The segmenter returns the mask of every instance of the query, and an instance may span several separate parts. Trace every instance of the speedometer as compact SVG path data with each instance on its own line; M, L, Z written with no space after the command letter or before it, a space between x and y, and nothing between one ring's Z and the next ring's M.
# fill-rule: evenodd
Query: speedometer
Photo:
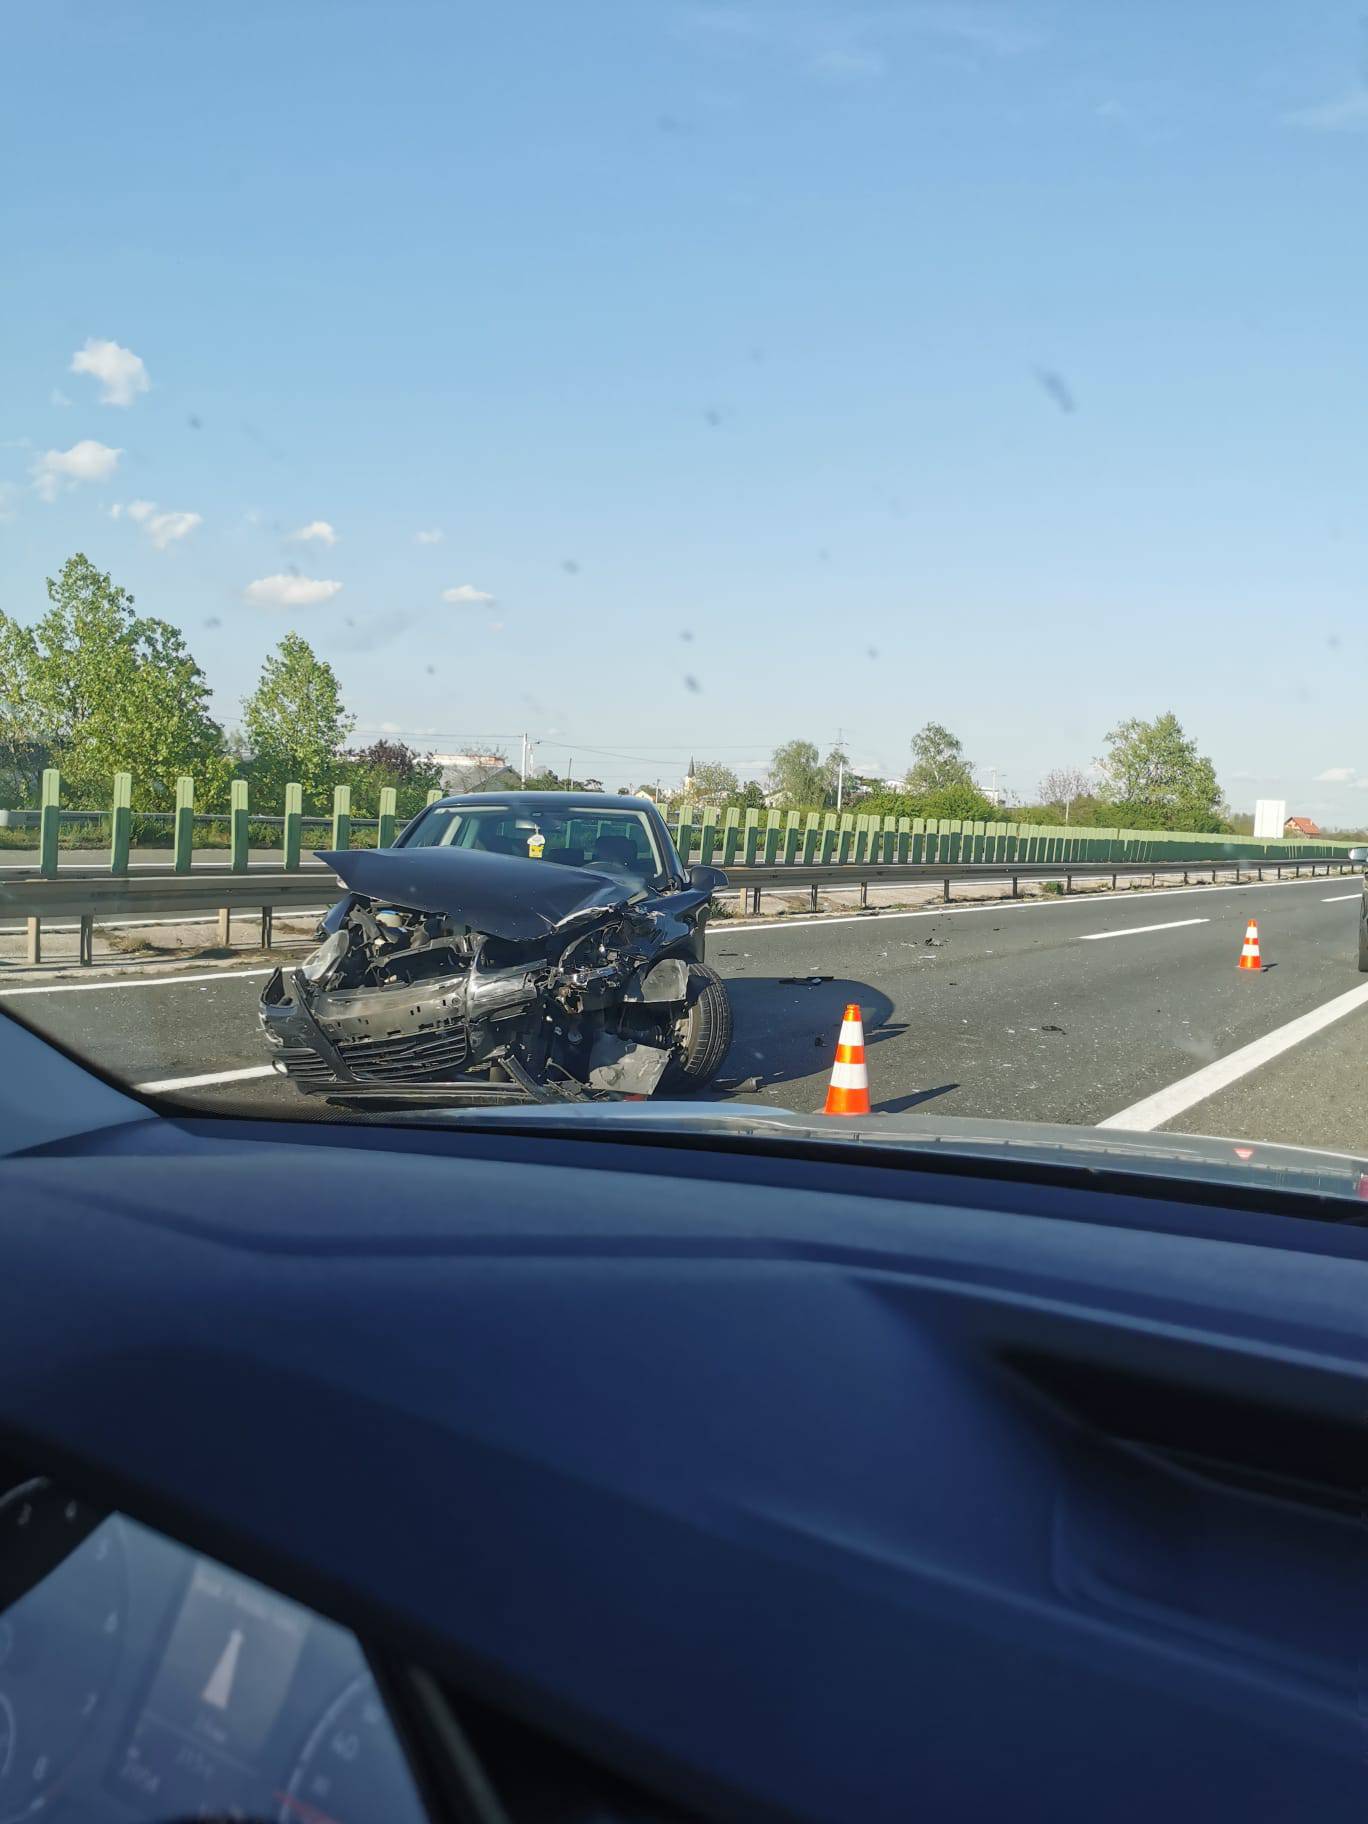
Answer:
M425 1824L426 1814L415 1791L411 1775L372 1676L364 1673L344 1688L326 1710L306 1740L286 1790L281 1796L279 1824L315 1824L322 1817L334 1824L369 1824L382 1819L388 1824Z
M62 1781L108 1691L116 1670L126 1621L126 1577L117 1521L108 1520L61 1493L44 1479L34 1479L0 1496L0 1824L13 1824L38 1812Z

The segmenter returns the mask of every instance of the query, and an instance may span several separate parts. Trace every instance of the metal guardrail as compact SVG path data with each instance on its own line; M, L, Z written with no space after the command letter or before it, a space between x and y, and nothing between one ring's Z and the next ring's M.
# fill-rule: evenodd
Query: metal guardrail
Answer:
M1236 882L1263 880L1268 873L1280 879L1287 873L1360 871L1343 860L1248 861L1237 857L1215 860L1204 857L1196 860L1032 863L946 863L884 864L856 863L807 868L800 865L764 867L733 867L726 870L730 889L735 887L751 899L752 909L758 911L761 891L807 887L814 911L821 888L859 888L861 906L867 905L868 886L942 882L944 903L951 902L951 885L956 881L1012 880L1013 898L1019 897L1021 880L1064 880L1066 893L1071 892L1074 879L1110 877L1114 889L1119 879L1182 875L1185 885L1191 877L1216 879L1218 872L1233 871Z
M260 915L262 947L270 945L274 913L325 907L346 890L328 868L316 866L293 871L264 868L235 871L200 868L189 875L148 870L133 876L63 870L59 876L0 874L0 918L21 919L27 930L27 963L41 962L43 920L65 919L80 923L80 962L92 962L94 926L103 919L144 915L180 915L207 910L218 912L220 944L230 942L233 912L256 910ZM1120 879L1182 875L1183 881L1233 871L1237 882L1274 875L1360 872L1359 866L1340 859L1269 861L1205 858L1157 862L941 863L735 866L727 870L726 894L738 893L757 913L763 891L807 890L814 912L822 890L859 890L861 907L868 907L868 888L941 882L943 903L950 903L955 882L1011 880L1013 897L1019 897L1021 880L1062 880L1067 894L1076 879L1110 878L1114 889Z
M64 873L56 878L0 876L0 918L22 919L26 927L28 964L41 962L43 920L73 920L79 924L79 962L93 961L93 930L99 921L129 916L162 915L173 917L208 910L218 913L218 942L229 944L233 912L258 912L262 947L270 946L274 913L327 907L344 891L334 875L322 867L289 872L272 869L233 873L202 870L192 875L145 872L135 876Z

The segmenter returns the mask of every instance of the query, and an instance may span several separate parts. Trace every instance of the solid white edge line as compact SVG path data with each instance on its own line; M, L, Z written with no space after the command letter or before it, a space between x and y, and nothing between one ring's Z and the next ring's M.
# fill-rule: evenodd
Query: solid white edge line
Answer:
M1361 897L1361 893L1356 891L1355 893L1332 896L1328 896L1323 899L1321 903L1339 903L1344 901L1357 899Z
M272 1065L265 1065L240 1068L221 1072L143 1082L131 1085L135 1092L158 1093L244 1081L278 1074Z
M1160 1091L1097 1123L1097 1127L1146 1132L1156 1129L1256 1069L1368 1003L1368 982L1339 996L1257 1040L1179 1080Z
M1079 935L1079 941L1097 941L1198 925L1210 922L1208 918L1194 918L1138 927L1128 927L1113 931Z
M273 974L274 966L241 970L226 969L219 971L161 978L144 978L129 980L86 982L54 983L37 986L0 989L0 998L11 998L19 996L68 992L85 992L112 989L143 988L189 985Z

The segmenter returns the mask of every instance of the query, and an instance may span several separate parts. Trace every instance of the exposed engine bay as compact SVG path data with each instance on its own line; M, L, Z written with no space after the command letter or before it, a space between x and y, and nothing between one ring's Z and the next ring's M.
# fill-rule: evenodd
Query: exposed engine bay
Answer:
M716 1073L730 1039L730 1013L721 981L700 961L707 894L688 888L668 895L626 894L622 884L582 870L505 857L430 851L405 861L399 853L327 857L360 890L392 876L419 905L359 890L326 923L334 926L300 968L274 973L261 1000L261 1019L280 1069L306 1093L374 1100L581 1099L592 1095L647 1096L662 1088L699 1087Z

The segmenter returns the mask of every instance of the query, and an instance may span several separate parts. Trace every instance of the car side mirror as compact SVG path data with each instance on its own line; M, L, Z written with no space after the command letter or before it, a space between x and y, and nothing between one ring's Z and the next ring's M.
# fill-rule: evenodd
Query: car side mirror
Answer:
M1360 847L1349 848L1347 860L1354 863L1368 863L1368 847Z
M696 890L712 894L727 884L727 877L724 871L707 865L693 864L688 869L689 884Z

